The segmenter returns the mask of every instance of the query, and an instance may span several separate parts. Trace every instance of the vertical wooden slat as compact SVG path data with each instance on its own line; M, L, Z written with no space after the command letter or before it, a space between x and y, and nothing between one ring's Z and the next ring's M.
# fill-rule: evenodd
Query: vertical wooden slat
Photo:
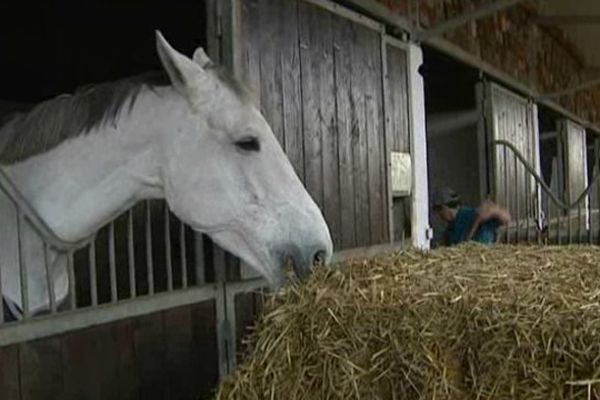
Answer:
M192 330L191 307L182 307L164 312L165 338L165 362L168 385L169 395L171 399L190 399L197 398L197 394L194 389L195 382L198 378L197 371L201 362L200 353L194 351L193 335Z
M21 391L21 400L64 399L64 377L60 338L50 338L24 343L19 345L19 360Z
M281 30L278 34L281 38L281 45L279 49L281 68L282 68L281 77L283 124L285 151L298 176L304 181L304 164L301 85L300 51L299 46L298 7L296 0L280 1L280 12L279 17Z
M320 92L322 55L321 39L322 29L321 24L326 23L321 17L322 13L317 7L300 1L299 6L300 56L301 62L304 144L304 154L305 186L318 205L323 209L324 201L323 187L322 128L322 119L319 96Z
M111 324L110 330L113 337L113 345L116 352L116 357L113 375L113 382L109 390L103 390L102 394L103 400L119 399L126 400L140 400L138 393L138 386L136 364L134 346L134 319L128 319Z
M353 150L355 121L352 111L352 55L353 49L351 21L335 17L333 27L334 55L336 90L335 98L336 106L338 134L339 172L340 200L340 211L341 249L354 248L357 244L356 236L354 186Z
M21 389L19 383L20 371L19 354L18 345L12 345L14 346L0 347L0 393L2 399L11 400L21 400Z
M217 340L216 323L216 310L214 301L208 301L191 306L192 329L193 339L193 352L201 355L201 362L195 371L197 377L203 377L195 380L195 389L198 397L204 394L208 395L216 385L218 380L219 362L219 358L215 344Z
M144 400L163 399L167 398L168 391L167 380L163 370L165 363L165 350L163 316L161 312L137 318L135 326L134 337L135 354L139 388L139 398Z
M367 246L371 244L370 235L371 231L369 213L369 180L367 138L367 117L366 98L367 84L368 36L370 32L366 28L353 24L352 35L354 45L352 54L353 82L352 88L351 115L353 126L352 134L353 138L353 152L355 211L357 246Z
M375 31L370 31L366 34L367 56L366 95L367 146L369 179L369 215L371 231L371 244L380 244L386 242L388 225L385 216L387 200L384 169L384 156L383 152L384 130L382 98L381 34Z
M241 66L242 75L241 79L250 87L260 100L261 99L260 66L260 28L259 24L260 20L260 5L259 0L239 0L241 25L238 30L240 37L239 44L243 66Z
M254 27L259 33L259 54L261 108L266 119L271 127L274 134L281 145L285 147L285 141L283 129L282 94L282 74L280 56L280 50L282 47L282 37L280 33L280 25L286 22L280 20L278 11L281 1L277 0L260 0L259 5L258 22Z

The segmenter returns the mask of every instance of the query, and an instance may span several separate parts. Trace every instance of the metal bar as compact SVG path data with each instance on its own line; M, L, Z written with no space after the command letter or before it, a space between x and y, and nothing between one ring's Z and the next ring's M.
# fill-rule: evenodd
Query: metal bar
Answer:
M0 165L0 191L4 192L11 201L16 205L19 210L28 220L35 231L50 245L57 250L66 251L84 246L90 239L88 238L75 242L64 241L58 237L39 215L33 207L21 193L16 186L5 172Z
M219 362L219 377L222 379L230 373L230 369L228 353L230 350L230 337L231 325L227 315L227 307L225 283L222 281L217 280L218 287L215 301L217 344L217 351Z
M392 190L392 183L391 172L392 168L391 161L391 153L392 149L390 137L391 133L388 128L386 113L389 113L389 104L387 104L389 97L388 72L387 59L387 48L388 44L386 35L381 35L381 43L382 81L382 85L384 125L384 162L386 174L385 185L386 183L387 204L388 242L394 242L394 200Z
M518 168L517 157L513 155L514 164L515 192L515 213L517 217L516 222L515 243L519 244L520 236L520 226L521 222L520 213L520 195L519 190L520 186L518 172Z
M227 320L229 324L229 328L227 332L228 336L227 361L230 372L235 370L237 362L237 323L235 301L236 292L231 290L226 282L224 285L226 314Z
M525 184L526 197L525 198L525 207L526 229L526 235L525 239L527 244L531 244L530 226L530 218L532 214L530 207L531 196L530 177L527 171L523 169Z
M67 269L69 282L70 304L70 309L75 310L77 306L76 302L77 296L76 283L74 269L74 255L72 251L67 254Z
M110 280L111 300L114 304L118 299L116 268L115 245L115 235L114 222L111 222L109 226L109 268Z
M186 228L184 223L180 220L180 249L182 281L182 287L187 289L188 285L187 259L186 242L186 233L185 235Z
M194 268L195 280L196 284L204 284L206 280L206 272L205 274L206 262L204 248L204 236L200 233L194 231Z
M580 244L583 242L582 237L582 219L581 204L579 204L578 207L578 243Z
M570 207L566 209L566 218L568 225L567 230L568 228L568 244L571 244L572 242L572 221L571 214L572 208Z
M146 253L147 271L148 293L150 295L154 294L154 278L153 263L152 240L151 213L151 204L149 199L145 203L146 218L145 225Z
M542 214L544 211L543 206L544 202L542 201L542 197L544 194L541 189L539 183L535 182L535 193L536 203L534 206L534 215L537 228L538 226L537 233L537 240L539 245L541 243L542 235L542 229L544 229L544 219L542 218ZM546 220L551 217L548 209L548 215L546 216ZM548 230L548 235L550 233ZM547 227L550 229L550 226Z
M503 161L504 177L503 186L505 202L507 208L510 209L510 202L508 182L508 169L507 154L507 150L505 147L503 150ZM510 224L506 228L506 243L508 244L510 241Z
M132 300L124 300L114 304L104 304L92 309L88 308L54 315L41 316L21 323L4 326L0 330L0 347L25 342L76 330L87 328L111 322L162 311L187 305L199 303L215 299L217 289L217 285L205 285L198 287L167 293L160 293L150 297L142 297Z
M18 246L19 265L21 290L22 306L23 318L25 319L30 316L29 303L28 288L27 265L25 261L23 245L23 226L26 222L22 210L17 206L18 215L17 224Z
M133 209L128 210L127 230L128 258L129 280L130 294L130 298L136 298L137 295L135 263L134 231L133 226Z
M97 280L96 257L96 243L95 239L90 243L89 252L89 266L90 282L91 304L92 306L96 306L98 304L97 285Z
M4 321L4 302L2 283L2 263L0 263L0 328Z
M507 86L531 98L535 98L537 102L563 115L596 133L600 133L600 127L589 121L583 119L565 108L555 101L550 99L540 98L540 94L534 89L526 85L489 63L484 61L479 57L472 54L446 39L438 37L434 37L426 40L426 44L463 63L475 68L496 79L502 82Z
M556 99L566 95L572 94L579 91L595 86L600 85L600 77L595 77L597 78L590 79L574 85L570 85L570 86L563 89L548 93L549 94L543 94L541 97L545 99Z
M496 0L467 13L463 13L459 16L439 23L424 31L418 32L415 36L416 41L421 42L437 36L441 36L445 33L453 30L472 21L486 17L498 12L516 5L523 0Z
M54 290L54 284L53 286L51 271L55 268L51 268L50 264L49 255L49 251L48 246L45 242L43 245L44 253L44 263L46 275L46 286L47 286L49 302L50 306L50 310L52 314L56 313L56 300ZM58 262L58 256L57 259Z
M170 217L169 206L165 201L164 207L165 213L164 211L165 237L166 268L167 278L167 290L172 292L173 288L173 271L171 247L170 221Z

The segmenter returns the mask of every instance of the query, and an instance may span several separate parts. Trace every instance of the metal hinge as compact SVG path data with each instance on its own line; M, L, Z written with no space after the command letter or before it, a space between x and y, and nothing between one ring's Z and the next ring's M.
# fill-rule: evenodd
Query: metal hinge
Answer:
M425 236L427 240L432 240L434 236L434 232L432 228L430 227L428 227L425 231Z

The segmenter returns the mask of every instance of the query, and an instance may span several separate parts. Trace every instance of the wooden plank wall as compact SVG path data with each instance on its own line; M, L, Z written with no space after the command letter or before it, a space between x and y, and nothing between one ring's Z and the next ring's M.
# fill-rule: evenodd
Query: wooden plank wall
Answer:
M386 86L386 101L385 105L386 117L386 131L390 136L390 151L410 153L409 111L408 86L408 63L406 50L393 45L387 44L386 49L387 73ZM410 236L411 228L411 199L407 197L394 197L393 202L393 241L400 241Z
M491 85L489 91L492 107L490 121L495 121L492 126L493 138L507 141L513 144L522 154L531 166L536 167L535 142L537 138L537 132L535 132L528 101L498 86ZM532 193L534 187L530 182L530 176L521 162L517 160L512 151L508 148L495 146L494 171L495 196L497 202L508 209L515 220L522 219L528 214L533 214L533 196L527 192Z
M214 302L206 302L139 317L120 321L41 340L0 348L0 395L3 400L116 400L121 399L134 400L168 399L195 400L209 397L218 380L218 358L215 345L216 341Z
M245 0L238 2L240 9L239 46L241 65L237 67L243 80L253 88L259 96L264 113L274 132L308 190L321 208L330 227L336 249L352 248L388 242L388 209L384 132L385 127L382 80L381 33L336 15L313 4L296 0Z

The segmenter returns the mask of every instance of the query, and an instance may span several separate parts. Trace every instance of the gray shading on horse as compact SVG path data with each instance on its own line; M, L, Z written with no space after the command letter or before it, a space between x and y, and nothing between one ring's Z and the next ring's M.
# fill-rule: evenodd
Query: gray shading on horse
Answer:
M172 217L186 224L189 229L206 235L218 245L238 257L263 276L274 288L285 284L287 277L284 266L291 259L298 276L306 277L316 263L328 262L333 251L330 233L322 213L304 187L248 91L212 63L200 47L191 59L177 51L157 32L157 51L164 69L163 74L151 74L83 88L71 95L63 95L39 104L29 111L10 117L0 129L0 167L48 227L63 241L77 243L93 238L99 230L144 200L166 200ZM58 304L63 304L70 291L66 252L48 248L30 224L23 221L14 203L0 193L0 258L2 295L12 307L30 315L47 311L52 292ZM183 235L184 241L192 235L188 232ZM23 276L20 264L27 270Z

